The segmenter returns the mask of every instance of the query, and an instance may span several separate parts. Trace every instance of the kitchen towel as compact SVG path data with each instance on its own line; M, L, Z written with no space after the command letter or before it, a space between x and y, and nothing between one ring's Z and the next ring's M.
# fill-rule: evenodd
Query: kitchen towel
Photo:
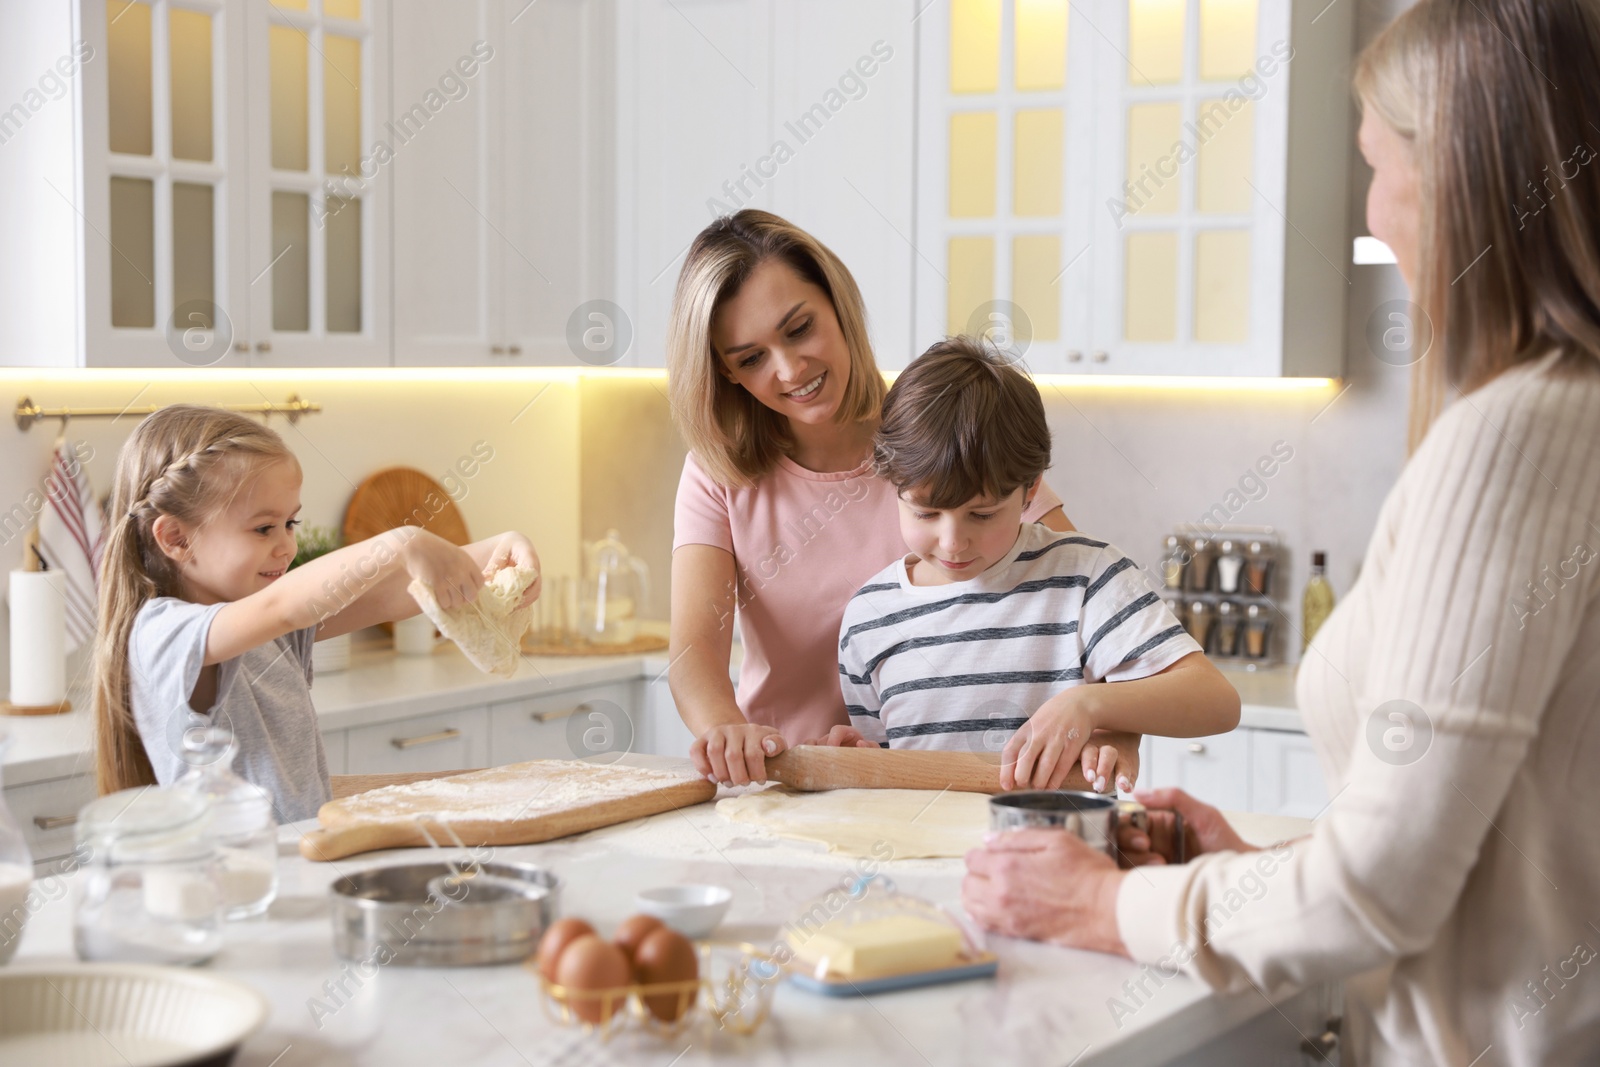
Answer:
M38 551L48 569L61 572L63 579L61 587L65 603L66 651L70 653L90 641L95 631L97 614L97 583L104 542L102 517L80 457L91 454L85 442L69 443L59 438L53 451L51 469L45 481L47 504L40 515Z

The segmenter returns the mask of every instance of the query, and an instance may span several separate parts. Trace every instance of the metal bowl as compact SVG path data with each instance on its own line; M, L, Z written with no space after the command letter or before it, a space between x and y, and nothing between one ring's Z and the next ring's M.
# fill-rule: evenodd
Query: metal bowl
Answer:
M457 966L518 962L533 953L545 928L558 915L560 882L552 872L531 864L493 863L480 865L483 873L492 877L479 884L459 883L464 892L458 897L429 894L429 882L454 873L446 863L436 862L374 868L334 880L330 888L335 952L346 960L417 966Z

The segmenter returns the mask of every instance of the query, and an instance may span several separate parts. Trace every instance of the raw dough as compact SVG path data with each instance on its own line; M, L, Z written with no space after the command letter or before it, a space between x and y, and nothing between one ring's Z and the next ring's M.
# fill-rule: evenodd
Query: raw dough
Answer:
M538 571L530 567L504 567L498 571L480 591L474 601L446 612L440 607L431 587L419 580L412 580L407 590L444 636L454 641L470 661L482 671L504 677L514 676L520 653L520 641L532 622L533 605L517 608L517 601L538 576Z
M853 856L883 858L883 844L887 843L895 859L965 856L968 850L980 846L989 821L987 795L967 792L884 789L844 789L804 794L777 787L764 791L720 800L716 811L725 819L762 828L780 836L824 843L831 851Z

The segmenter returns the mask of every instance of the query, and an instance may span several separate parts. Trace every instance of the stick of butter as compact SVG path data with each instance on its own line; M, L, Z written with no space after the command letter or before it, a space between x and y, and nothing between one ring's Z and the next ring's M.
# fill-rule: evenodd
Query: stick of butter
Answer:
M894 974L935 969L954 965L963 948L960 932L950 925L917 915L893 915L854 923L831 922L808 935L804 931L791 928L786 938L802 962L815 966L825 960L829 970L850 977L871 974Z

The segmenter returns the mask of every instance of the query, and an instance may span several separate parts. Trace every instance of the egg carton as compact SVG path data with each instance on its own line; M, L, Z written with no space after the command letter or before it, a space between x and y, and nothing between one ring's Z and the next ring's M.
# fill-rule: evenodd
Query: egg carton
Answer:
M708 1018L724 1031L740 1035L753 1034L769 1016L775 988L784 971L770 953L748 942L696 941L699 977L676 982L627 985L595 990L582 990L556 984L538 974L536 959L530 956L524 965L538 978L545 1017L563 1026L579 1028L605 1042L623 1029L638 1030L669 1039L683 1032L700 1019Z

